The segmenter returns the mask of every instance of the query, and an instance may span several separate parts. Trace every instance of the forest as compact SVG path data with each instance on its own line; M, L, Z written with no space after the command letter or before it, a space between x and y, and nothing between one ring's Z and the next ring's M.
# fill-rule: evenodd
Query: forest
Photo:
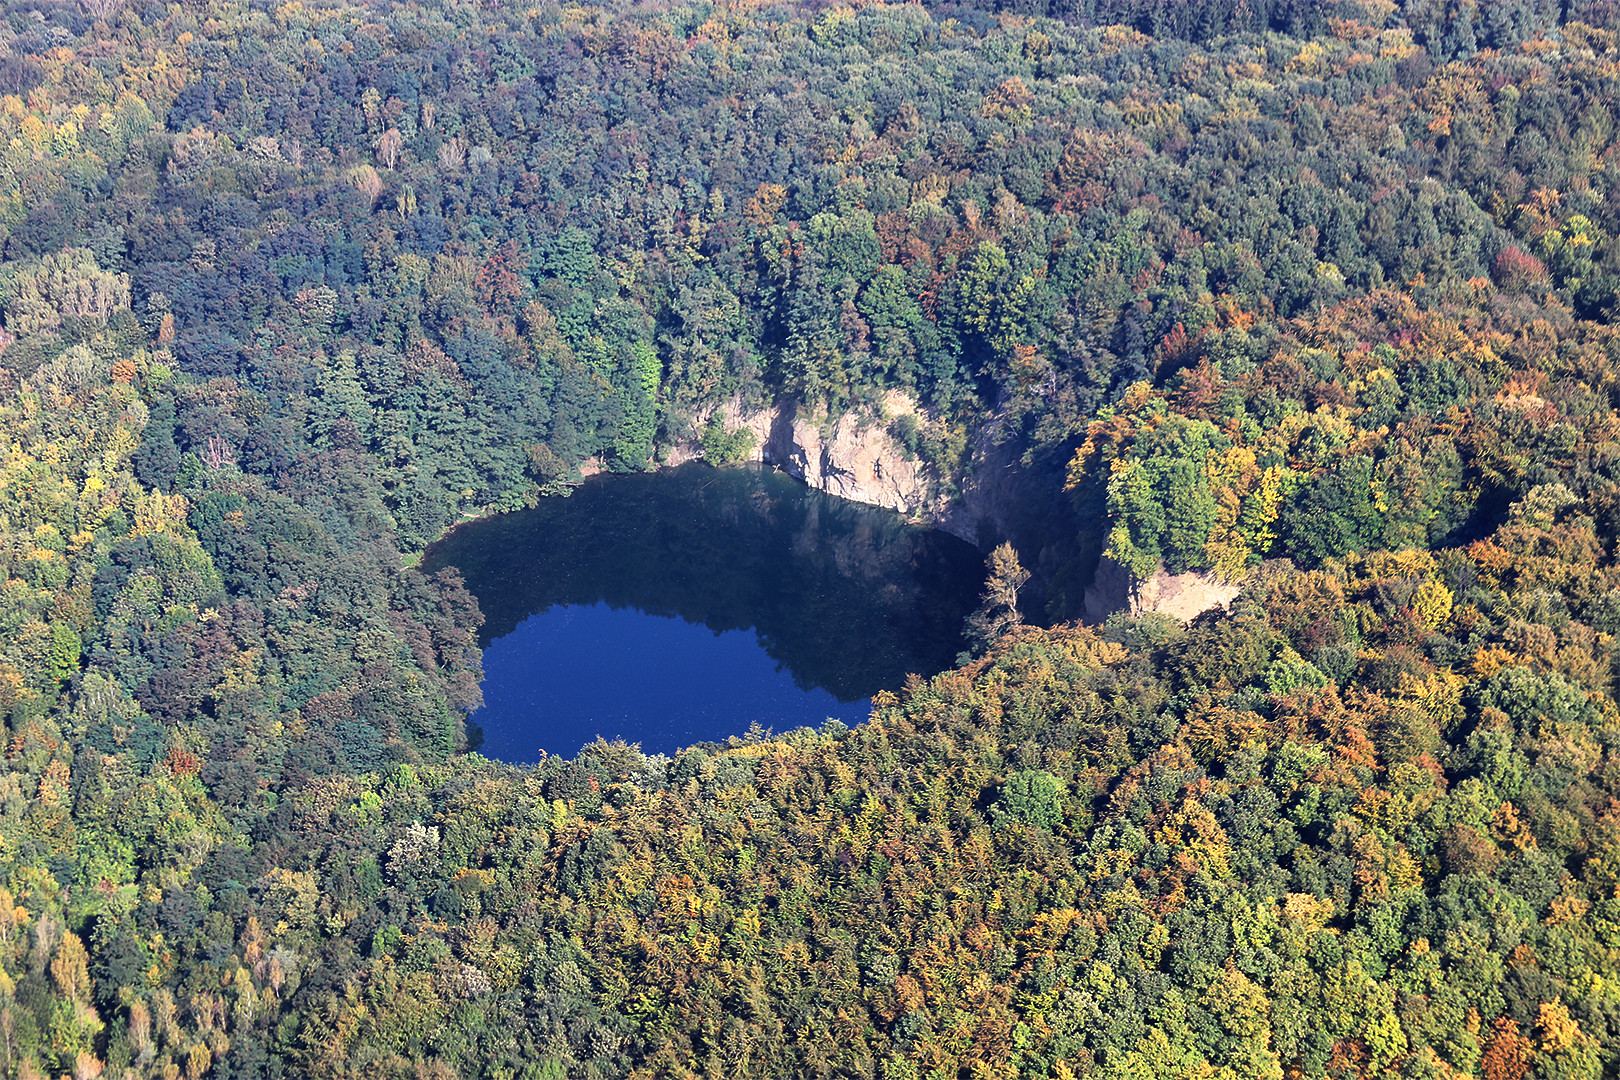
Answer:
M938 2L303 0L3 0L0 71L0 1075L45 1078L515 1080L687 1077L1593 1080L1620 1072L1620 371L1620 5L1610 0L1101 0ZM951 496L992 445L1021 463L1051 520L1073 523L1072 563L1038 611L991 606L959 667L878 695L868 724L747 733L666 756L606 741L525 769L469 753L467 718L481 703L480 608L454 571L422 572L421 549L460 520L565 497L587 471L645 472L694 442L719 463L744 451L726 410L781 402L882 421ZM1235 601L1185 624L1150 612L1076 624L1073 597L1107 560L1135 580L1193 570L1243 586Z

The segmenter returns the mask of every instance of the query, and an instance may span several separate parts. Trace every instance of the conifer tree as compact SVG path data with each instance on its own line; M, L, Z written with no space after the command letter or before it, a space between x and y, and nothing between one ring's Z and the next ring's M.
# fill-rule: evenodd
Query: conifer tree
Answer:
M986 560L987 577L981 605L965 619L964 635L974 653L983 653L999 638L1022 623L1022 617L1017 608L1018 592L1031 576L1019 561L1016 552L1010 543L1003 542L994 549Z

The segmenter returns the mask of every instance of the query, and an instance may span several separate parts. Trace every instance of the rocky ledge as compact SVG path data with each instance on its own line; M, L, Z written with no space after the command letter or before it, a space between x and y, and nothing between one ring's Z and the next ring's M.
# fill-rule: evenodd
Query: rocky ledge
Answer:
M733 401L722 408L727 430L747 429L755 436L751 460L764 462L804 481L807 485L845 499L888 509L935 524L945 508L935 470L910 455L888 428L899 415L920 413L914 400L898 392L889 393L880 412L849 412L833 420L789 400L761 410L744 411ZM672 466L703 455L696 442L675 446L664 461Z
M750 459L772 465L816 488L844 499L890 509L987 549L1001 539L1026 540L1015 526L1020 488L1009 479L1018 469L1016 450L982 433L973 448L974 465L953 498L933 467L912 456L890 430L894 420L905 414L916 415L920 426L938 422L907 395L891 390L878 410L846 413L835 420L790 401L748 411L733 400L721 408L726 430L748 429L754 437ZM1162 569L1144 581L1133 582L1125 568L1103 557L1077 615L1089 622L1099 622L1117 610L1163 613L1186 621L1209 609L1228 605L1241 588L1205 573L1168 574ZM662 463L674 466L703 456L701 445L694 440L674 446ZM1019 551L1039 577L1048 558L1045 550Z

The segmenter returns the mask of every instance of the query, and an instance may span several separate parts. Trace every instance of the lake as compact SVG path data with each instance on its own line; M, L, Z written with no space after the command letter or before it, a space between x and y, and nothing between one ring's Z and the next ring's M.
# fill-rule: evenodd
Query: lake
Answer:
M649 754L746 733L753 723L777 732L834 718L853 724L866 720L876 691L901 688L907 673L930 675L950 666L961 647L961 621L977 604L983 576L982 556L973 546L941 532L913 526L894 513L833 498L763 466L718 469L697 462L653 473L592 477L567 498L545 499L534 509L468 522L427 550L423 569L459 568L482 609L486 705L469 720L481 730L485 756L528 763L546 754L571 756L598 736L637 742Z

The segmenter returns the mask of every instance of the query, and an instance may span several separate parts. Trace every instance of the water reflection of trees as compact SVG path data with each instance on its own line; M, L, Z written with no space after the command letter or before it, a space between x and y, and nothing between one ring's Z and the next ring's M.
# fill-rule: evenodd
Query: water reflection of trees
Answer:
M426 566L460 568L485 613L483 643L506 635L527 617L557 604L606 603L684 619L719 632L752 627L769 655L789 670L800 687L821 686L846 701L898 683L908 671L931 672L948 666L961 644L961 620L976 602L982 571L973 547L939 532L912 527L892 513L831 498L776 473L754 468L717 470L697 463L661 473L604 477L582 485L570 499L547 499L536 509L467 524L428 551Z

